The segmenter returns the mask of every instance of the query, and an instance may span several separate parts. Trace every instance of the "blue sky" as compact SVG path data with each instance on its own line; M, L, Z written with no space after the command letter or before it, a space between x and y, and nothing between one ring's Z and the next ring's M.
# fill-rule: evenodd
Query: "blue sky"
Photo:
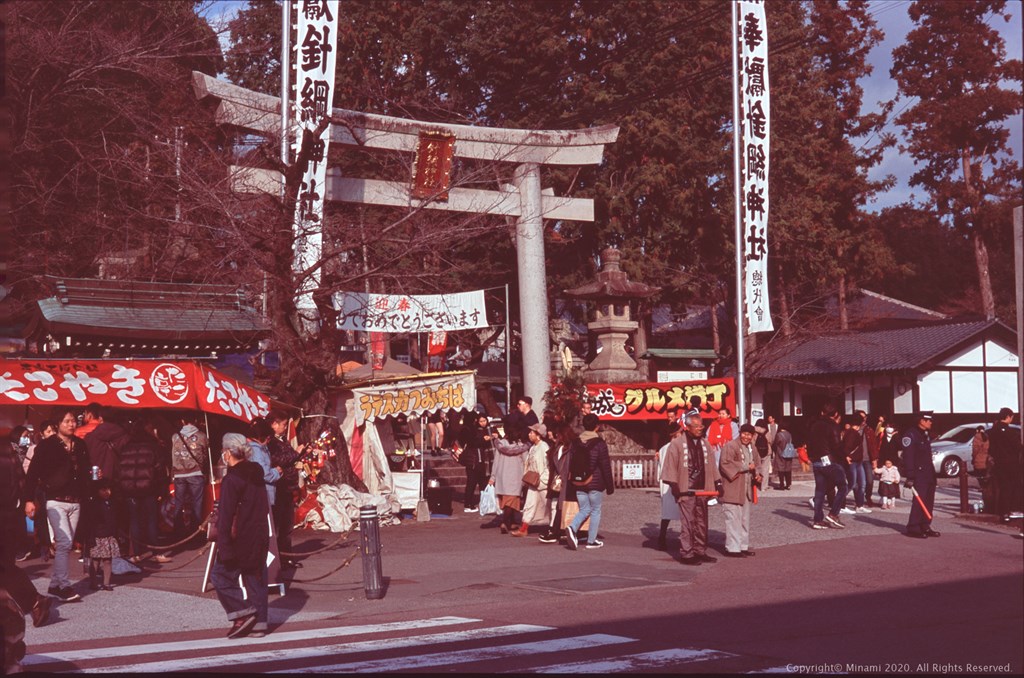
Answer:
M883 102L893 99L897 93L896 83L889 75L892 50L903 42L904 37L913 25L906 12L911 0L871 0L871 12L886 37L869 55L869 61L874 67L873 73L861 80L864 91L864 112L876 111ZM907 182L914 169L913 159L894 148L887 152L881 164L871 171L870 178L879 178L890 174L896 177L897 185L868 205L868 209L874 211L906 201L914 194ZM1006 5L1013 17L1009 23L997 18L991 19L990 24L999 30L1006 42L1007 58L1023 59L1022 44L1022 1L1010 0ZM216 18L229 18L246 4L245 0L220 0L212 2L205 14L212 22ZM1011 146L1014 158L1020 162L1024 156L1024 131L1022 127L1022 116L1019 114L1007 123L1011 130ZM913 102L902 100L896 103L894 114ZM899 136L899 129L891 123L887 129ZM919 189L914 197L919 202L924 199ZM226 49L226 36L221 39Z

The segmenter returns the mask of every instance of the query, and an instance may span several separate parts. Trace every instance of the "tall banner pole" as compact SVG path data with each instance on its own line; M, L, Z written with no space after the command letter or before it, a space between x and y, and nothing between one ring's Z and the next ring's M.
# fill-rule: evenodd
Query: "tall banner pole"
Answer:
M733 159L734 181L735 258L736 334L736 391L737 415L743 424L746 420L744 345L744 307L743 235L741 203L742 180L740 151L741 147L740 130L741 126L738 40L739 2L733 1L732 6L732 39L733 61L732 77L733 99L733 134L734 148Z
M506 416L511 412L511 346L512 342L511 337L509 295L509 284L505 283L505 348L506 370Z
M281 124L280 157L282 164L286 167L289 162L289 123L290 101L290 72L291 4L291 0L282 0L281 33L282 37L280 58L281 62ZM282 173L282 199L285 195L285 184L284 173Z
M1018 356L1018 381L1017 385L1018 401L1018 414L1024 422L1024 206L1016 206L1013 210L1013 231L1016 289L1016 321ZM1024 425L1021 429L1021 439L1024 444Z

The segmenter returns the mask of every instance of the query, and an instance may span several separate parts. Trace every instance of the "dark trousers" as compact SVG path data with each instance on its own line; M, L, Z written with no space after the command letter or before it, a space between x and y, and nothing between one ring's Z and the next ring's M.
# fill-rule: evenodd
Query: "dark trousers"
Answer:
M149 551L151 546L157 545L158 533L157 517L158 511L157 498L152 495L140 497L129 497L125 499L129 524L130 550L132 555L141 555Z
M294 487L278 485L272 512L279 552L291 552L292 545L291 536L294 525L295 514L294 493Z
M912 495L911 500L911 509L907 527L907 532L920 533L931 528L931 520L925 514L918 499ZM934 515L933 507L936 488L935 478L919 481L915 480L914 487L930 514Z
M1020 463L1011 460L997 462L993 470L998 489L999 514L1005 516L1013 512L1022 512L1022 476Z
M488 480L484 467L482 466L466 467L466 474L467 477L463 502L465 507L470 508L474 508L479 505L478 492L483 490L487 486Z
M681 515L680 540L680 554L682 558L689 558L706 554L708 531L708 520L707 501L706 497L681 496L676 499Z

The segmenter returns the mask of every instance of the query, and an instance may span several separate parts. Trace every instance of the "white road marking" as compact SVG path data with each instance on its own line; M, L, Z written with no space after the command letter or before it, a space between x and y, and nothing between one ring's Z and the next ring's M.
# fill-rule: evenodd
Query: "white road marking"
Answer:
M362 625L273 633L261 638L230 639L226 638L204 639L101 648L93 648L27 655L21 664L25 667L58 662L69 662L159 653L215 649L229 647L241 647L328 638L455 625L479 622L479 619L450 616L370 625Z
M342 664L336 664L303 668L302 673L345 673L394 672L441 666L522 656L531 656L543 653L585 649L620 643L636 642L636 639L604 634L593 634L589 635L501 646L384 659ZM278 673L295 672L291 670L273 671L269 673Z
M664 668L673 664L703 661L734 656L729 653L712 650L695 650L683 648L670 649L615 657L606 659L565 664L556 664L525 670L530 673L586 673L595 674L621 672L629 673L658 668Z
M115 666L80 669L85 673L150 673L199 670L227 666L235 666L275 661L288 661L365 652L379 652L399 648L418 647L450 642L456 642L534 632L552 630L550 627L522 624L399 638L385 638L358 642L307 647L284 646L262 651L176 659ZM318 671L321 667L302 668L301 672ZM291 673L300 669L292 668L285 671Z

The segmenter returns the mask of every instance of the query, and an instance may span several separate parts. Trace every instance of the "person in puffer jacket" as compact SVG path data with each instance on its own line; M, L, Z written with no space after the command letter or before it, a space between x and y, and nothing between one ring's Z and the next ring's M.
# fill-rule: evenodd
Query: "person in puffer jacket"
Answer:
M157 524L159 500L168 490L168 474L166 456L161 441L157 438L155 425L146 417L133 422L128 440L122 448L119 465L116 474L116 481L119 493L127 509L129 528L129 560L137 562L156 544L158 536ZM154 560L161 563L171 562L171 558L162 554L154 554Z

